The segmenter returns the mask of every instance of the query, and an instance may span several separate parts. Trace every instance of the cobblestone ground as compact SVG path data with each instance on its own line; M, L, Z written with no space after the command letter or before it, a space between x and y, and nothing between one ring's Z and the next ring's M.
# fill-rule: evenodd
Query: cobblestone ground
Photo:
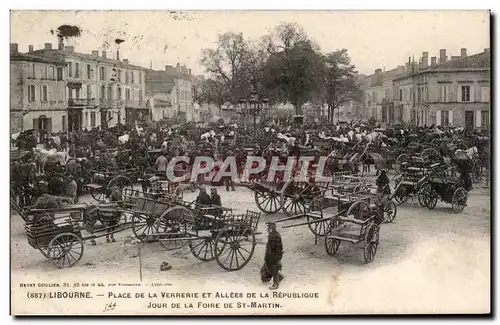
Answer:
M431 211L411 202L398 207L396 219L393 224L384 224L381 228L380 243L375 260L369 264L363 264L362 248L343 243L334 258L325 252L324 238L319 238L315 244L315 238L306 226L291 228L280 228L285 250L283 260L285 278L279 290L290 292L320 292L321 303L330 307L326 312L337 313L369 313L374 311L388 313L429 312L433 313L462 312L485 312L489 310L490 262L490 192L484 185L477 185L471 194L466 209L460 214L453 213L450 205L441 202ZM138 282L139 278L139 258L135 257L137 249L126 242L132 231L121 232L116 235L117 243L106 243L104 238L98 239L97 247L85 242L84 257L72 268L58 270L36 250L27 244L22 219L13 214L11 232L11 255L13 280L35 274L54 281L91 280ZM283 213L272 215L262 215L256 249L253 258L244 269L236 272L226 272L214 261L203 263L193 257L187 247L176 251L166 251L158 244L146 244L142 251L143 280L145 284L160 281L171 283L177 291L216 285L218 290L267 292L268 285L260 282L259 270L263 262L266 239L265 222L283 218ZM252 192L242 186L233 192L226 192L224 188L219 187L223 205L242 212L248 209L257 211ZM287 307L315 313L314 307L304 310L304 301L289 300ZM173 267L170 271L160 272L160 266L163 261L169 262ZM194 200L197 193L186 193L185 200ZM92 202L91 197L84 197L81 201Z

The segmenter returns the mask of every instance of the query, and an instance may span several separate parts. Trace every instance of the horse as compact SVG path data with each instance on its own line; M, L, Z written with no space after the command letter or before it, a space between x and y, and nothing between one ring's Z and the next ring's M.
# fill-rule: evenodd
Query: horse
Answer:
M37 164L38 170L41 173L45 173L45 168L47 163L52 163L56 164L57 163L62 166L66 166L66 163L69 159L68 149L65 151L57 151L53 149L49 151L41 148L32 148L35 155L35 160Z

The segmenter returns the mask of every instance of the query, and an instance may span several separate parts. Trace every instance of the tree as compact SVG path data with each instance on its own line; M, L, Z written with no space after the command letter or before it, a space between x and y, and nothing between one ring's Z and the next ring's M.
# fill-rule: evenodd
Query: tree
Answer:
M272 90L281 101L289 101L295 108L296 114L302 114L301 108L303 104L311 99L317 85L317 80L315 80L315 74L321 62L318 48L312 41L308 39L300 26L290 23L284 23L279 25L268 35L263 38L263 43L269 55L264 68L264 83L265 87Z
M214 81L218 86L224 86L227 91L223 92L226 97L223 101L229 101L233 103L237 102L247 90L245 86L246 82L244 75L244 60L246 60L248 48L242 33L233 33L230 32L218 35L215 49L204 49L202 53L202 57L200 61L205 70L208 75L208 79Z
M350 64L350 58L347 53L347 49L342 49L326 54L323 58L323 68L322 75L325 99L328 106L328 119L330 123L333 123L335 109L339 109L341 105L350 101L359 99L361 95L361 91L357 82L357 71L355 70L355 66Z

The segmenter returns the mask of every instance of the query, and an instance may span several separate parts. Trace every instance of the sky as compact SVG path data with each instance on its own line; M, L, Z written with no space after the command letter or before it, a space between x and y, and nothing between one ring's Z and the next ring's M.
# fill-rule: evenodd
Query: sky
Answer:
M204 73L199 61L203 48L214 48L218 33L231 32L242 32L247 39L259 39L281 22L295 22L302 26L304 30L320 47L324 53L345 47L360 74L371 74L378 68L389 70L407 62L409 57L419 58L423 52L429 52L429 57L439 56L439 49L447 49L448 56L460 54L460 48L467 48L469 56L490 47L490 31L489 12L485 11L183 11L11 11L10 43L18 43L20 52L27 52L30 44L36 49L43 48L45 42L57 47L57 37L50 32L62 24L78 25L82 31L80 38L69 39L66 45L75 45L75 51L90 54L92 50L106 50L108 58L118 50L114 40L118 38L125 40L120 46L120 59L127 59L133 64L155 69L163 69L165 65L184 64L196 74Z

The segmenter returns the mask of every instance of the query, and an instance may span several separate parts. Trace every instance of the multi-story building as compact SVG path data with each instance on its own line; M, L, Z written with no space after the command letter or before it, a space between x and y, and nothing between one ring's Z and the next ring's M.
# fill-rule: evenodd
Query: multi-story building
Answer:
M446 49L440 49L439 62L433 56L429 66L427 52L423 53L421 61L417 64L413 62L412 69L406 74L395 78L393 83L394 91L394 106L404 112L403 116L405 121L411 121L418 125L444 125L461 126L469 128L480 127L488 128L490 123L490 72L491 66L490 49L485 49L483 53L467 56L467 50L463 48L460 56L454 56L448 59L446 53Z
M388 71L382 71L382 69L377 69L373 75L368 76L361 82L364 93L364 111L362 115L362 118L367 120L373 118L379 123L385 124L397 122L403 120L401 112L395 109L393 98L393 79L400 75L404 74L406 70L402 65L396 68Z
M66 96L68 100L68 126L70 131L79 129L99 127L104 128L126 123L132 124L143 121L147 121L149 117L149 112L145 104L145 68L129 64L128 59L121 60L117 50L115 58L108 57L106 51L102 51L101 56L97 50L89 54L75 52L73 46L64 46L61 41L57 49L52 49L52 43L46 43L44 49L33 51L34 55L57 59L66 62L67 68L63 77L66 81Z
M146 72L146 93L148 97L148 104L151 110L155 120L177 117L187 121L196 121L200 118L194 109L193 88L193 77L191 74L191 70L177 64L176 68L169 65L165 66L165 70L156 70L148 69Z
M67 125L67 105L65 88L66 84L64 77L66 70L66 63L62 60L54 58L47 58L29 54L20 53L18 49L18 44L10 43L10 109L11 131L13 133L29 129L35 129L39 131L40 135L58 132L66 131Z

